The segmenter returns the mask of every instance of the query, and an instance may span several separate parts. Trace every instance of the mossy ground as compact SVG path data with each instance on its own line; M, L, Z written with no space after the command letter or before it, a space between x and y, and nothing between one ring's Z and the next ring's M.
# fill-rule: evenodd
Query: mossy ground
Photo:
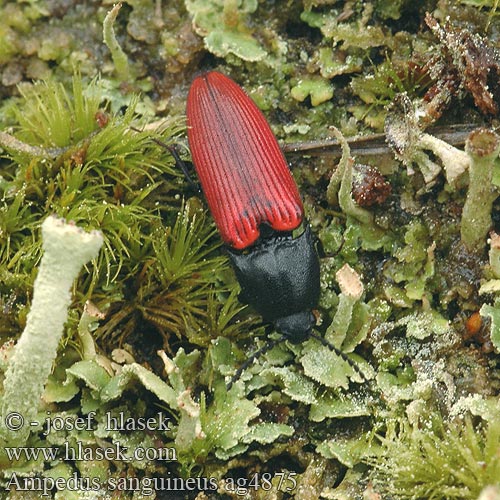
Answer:
M124 2L102 41L103 25L112 3L34 1L27 3L7 2L0 6L0 145L0 329L2 374L25 323L41 253L40 223L53 213L88 229L101 229L105 246L76 282L65 334L39 413L73 420L95 411L92 430L63 429L44 435L42 426L33 431L26 447L62 449L83 443L94 450L118 444L134 449L175 450L175 460L74 460L35 458L10 460L3 445L0 457L3 484L32 471L39 478L91 478L102 488L90 493L83 483L75 491L51 489L54 498L140 498L150 490L159 498L174 498L153 478L214 478L218 491L206 490L207 498L453 498L477 498L485 486L500 487L499 374L498 252L466 248L461 238L462 211L468 191L467 171L450 182L450 167L437 152L416 148L424 128L454 143L462 154L468 131L478 127L497 128L500 27L496 1L277 1L273 2L200 0L166 3L143 0ZM184 109L188 86L198 71L221 70L244 87L266 115L281 142L302 144L289 158L314 232L318 235L322 270L318 330L347 354L366 378L312 338L299 346L281 342L250 367L228 393L224 386L239 365L268 339L258 316L238 302L238 287L200 193L183 178L168 150L153 140L176 145L186 160ZM340 164L337 146L309 149L311 141L334 139L334 124L346 137L369 136L368 144L353 138L349 146L357 162L377 167L392 188L377 205L360 208L352 197L349 164ZM171 419L171 431L115 431L106 427L107 417L153 417L160 411ZM352 300L336 279L347 263L362 284L361 295ZM420 133L393 138L394 128L407 132L396 107L406 101L418 111L403 115ZM500 232L499 203L495 200L491 212L491 229ZM500 164L492 163L492 194L500 184ZM137 480L112 491L105 478ZM11 488L8 498L29 498ZM469 58L470 48L478 49L481 57ZM175 494L194 499L198 491ZM428 11L439 24L439 29L425 16Z

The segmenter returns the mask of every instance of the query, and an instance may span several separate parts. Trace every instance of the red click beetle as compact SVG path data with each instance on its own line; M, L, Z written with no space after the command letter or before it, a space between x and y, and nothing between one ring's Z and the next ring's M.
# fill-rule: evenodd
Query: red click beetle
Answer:
M194 165L210 210L223 240L242 290L239 298L252 306L286 338L293 342L300 342L310 335L315 322L312 312L319 300L320 282L319 260L297 187L275 137L262 113L251 99L234 81L218 72L210 72L196 78L193 82L187 98L188 139ZM292 233L302 225L304 229L297 237Z

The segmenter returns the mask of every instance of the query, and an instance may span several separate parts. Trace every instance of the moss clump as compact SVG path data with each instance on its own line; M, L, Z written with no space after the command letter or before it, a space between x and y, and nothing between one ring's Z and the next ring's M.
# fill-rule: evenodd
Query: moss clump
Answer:
M471 418L464 418L452 424L445 424L438 419L433 425L418 427L403 421L399 421L399 430L389 432L381 439L382 449L380 456L369 462L375 467L374 475L375 489L401 499L447 499L476 500L484 488L500 485L500 422L499 418L477 425L473 424Z

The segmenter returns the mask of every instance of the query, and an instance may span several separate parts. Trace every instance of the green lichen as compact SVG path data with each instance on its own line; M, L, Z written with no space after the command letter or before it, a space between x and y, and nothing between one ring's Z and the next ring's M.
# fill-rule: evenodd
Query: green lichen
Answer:
M373 8L372 4L366 4L363 13L353 22L343 22L339 21L339 12L336 8L325 14L308 10L302 14L301 18L310 25L320 29L327 39L331 39L336 44L341 44L340 49L354 48L365 49L378 46L384 44L385 38L383 31L380 27L367 25L373 12Z
M312 105L317 106L333 97L333 90L330 84L325 79L309 79L305 78L298 81L296 85L291 88L291 96L298 101L301 102L310 96Z
M343 344L345 343L348 331L353 319L353 314L354 308L363 295L364 289L360 276L347 264L345 264L336 274L337 281L339 284L340 290L339 301L335 315L329 328L326 334L326 338L332 342L338 348L342 348Z
M326 441L320 444L317 451L326 458L336 460L348 467L351 468L367 457L373 454L379 447L371 433L358 436L355 440L351 435L347 438L334 439ZM353 411L349 407L348 412Z
M494 305L484 304L481 307L480 312L481 316L485 317L489 317L491 321L491 329L490 338L493 345L497 351L500 351L500 310L498 300L496 300Z
M242 2L233 1L225 2L215 0L208 4L204 1L196 0L188 0L185 5L193 18L194 30L204 38L207 49L219 57L224 57L231 54L245 61L261 61L267 56L267 52L253 35L252 30L247 22L248 17L256 11L258 5L255 0L246 0Z
M330 79L336 76L344 74L356 73L359 72L362 66L362 59L361 57L349 54L344 58L344 54L334 51L328 47L323 47L318 50L318 60L321 70L321 75L325 78Z
M490 245L489 256L489 261L494 278L499 279L500 277L500 239L499 235L494 232L491 232L489 241Z
M354 160L351 158L349 145L339 130L333 127L333 131L342 147L342 157L335 171L332 175L327 190L327 198L330 204L334 204L338 198L338 203L341 209L349 216L368 226L372 225L373 221L372 214L366 210L358 206L353 199L352 194L353 172L353 166Z
M420 300L424 299L427 281L434 275L435 267L435 257L434 252L437 245L430 241L427 229L424 224L414 221L409 224L404 235L405 246L396 250L394 253L395 260L390 261L385 268L384 273L393 283L404 284L406 296L411 300Z
M10 60L13 55L17 53L18 49L16 41L16 36L14 31L8 26L2 24L0 27L0 39L2 42L0 45L0 63L4 64Z
M120 46L116 38L113 26L122 4L118 3L108 13L103 23L103 36L104 42L108 47L111 53L116 72L119 79L126 81L131 77L128 59L126 55Z

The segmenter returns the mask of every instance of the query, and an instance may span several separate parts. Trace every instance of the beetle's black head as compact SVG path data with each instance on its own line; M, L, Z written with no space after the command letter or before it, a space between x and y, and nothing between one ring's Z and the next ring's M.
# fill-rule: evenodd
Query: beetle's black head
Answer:
M284 335L293 343L298 343L304 341L309 336L316 321L314 316L311 311L303 311L295 314L277 319L274 323L276 330Z

